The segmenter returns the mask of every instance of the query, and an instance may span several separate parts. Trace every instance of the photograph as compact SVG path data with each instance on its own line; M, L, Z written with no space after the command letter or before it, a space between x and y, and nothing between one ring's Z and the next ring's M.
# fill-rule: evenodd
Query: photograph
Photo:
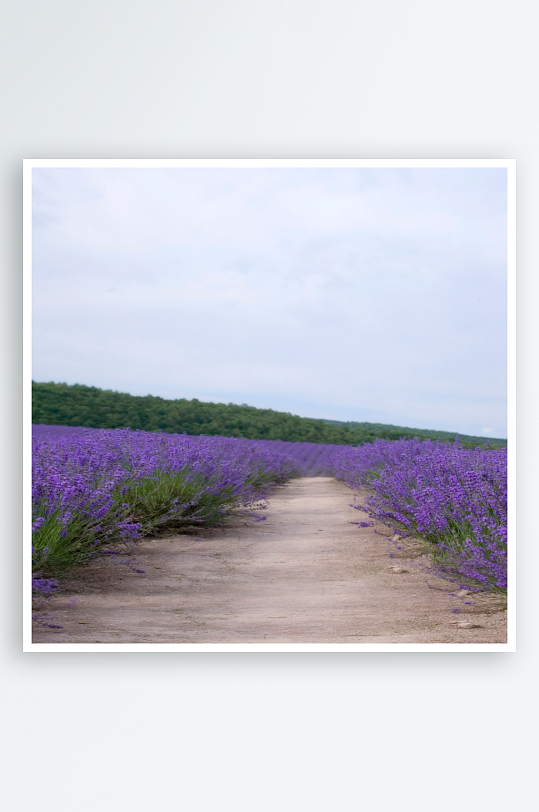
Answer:
M36 803L40 812L144 812L180 806L190 812L431 812L454 812L457 795L480 812L525 808L534 796L532 750L538 676L535 516L538 471L534 424L539 396L539 275L535 9L530 3L320 2L68 2L21 0L4 14L0 202L5 396L2 400L4 530L3 719L6 809L23 812Z
M114 651L303 652L515 652L514 446L515 428L515 159L32 159L24 159L24 650L40 652Z

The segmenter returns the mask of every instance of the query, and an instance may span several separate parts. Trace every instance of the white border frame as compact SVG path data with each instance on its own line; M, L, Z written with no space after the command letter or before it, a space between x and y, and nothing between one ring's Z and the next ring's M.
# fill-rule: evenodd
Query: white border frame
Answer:
M516 159L510 159L24 159L23 164L23 554L23 652L32 652L326 652L366 653L371 652L516 652L516 326ZM31 416L32 348L32 172L33 168L505 168L507 172L507 232L508 398L508 539L508 642L504 644L195 644L39 644L32 642L31 575L31 464L32 429Z

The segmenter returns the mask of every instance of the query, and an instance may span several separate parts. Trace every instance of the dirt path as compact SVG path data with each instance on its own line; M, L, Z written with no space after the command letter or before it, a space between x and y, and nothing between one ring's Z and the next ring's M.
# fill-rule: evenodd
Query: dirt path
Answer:
M276 489L271 498L266 521L254 524L251 519L237 519L225 529L202 532L199 537L180 535L146 541L139 546L136 559L145 573L132 572L123 560L99 559L71 576L46 609L60 629L34 624L34 643L506 643L506 616L492 600L479 601L470 596L449 596L450 585L425 571L426 561L410 543L399 550L371 528L358 528L350 522L367 518L349 507L353 494L347 487L329 478L303 478Z

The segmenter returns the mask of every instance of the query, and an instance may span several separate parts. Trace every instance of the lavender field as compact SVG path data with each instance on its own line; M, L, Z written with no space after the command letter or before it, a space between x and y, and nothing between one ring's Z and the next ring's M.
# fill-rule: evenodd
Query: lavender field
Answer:
M58 575L98 554L111 554L121 546L163 530L180 530L191 526L219 526L232 511L243 510L259 522L271 487L299 476L334 476L354 490L367 489L369 496L357 507L401 536L423 539L440 572L451 578L462 578L482 589L505 591L507 586L507 450L464 449L457 444L410 439L394 441L378 440L358 447L214 437L161 434L124 429L110 430L38 425L33 428L33 580L35 593L44 595L56 589Z

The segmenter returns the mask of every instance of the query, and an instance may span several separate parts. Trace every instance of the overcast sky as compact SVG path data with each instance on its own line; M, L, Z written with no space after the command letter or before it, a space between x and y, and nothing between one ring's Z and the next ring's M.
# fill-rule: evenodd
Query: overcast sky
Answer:
M377 422L498 437L506 437L506 169L171 169L49 169L33 169L33 380L86 384L133 394L248 404L310 417Z

